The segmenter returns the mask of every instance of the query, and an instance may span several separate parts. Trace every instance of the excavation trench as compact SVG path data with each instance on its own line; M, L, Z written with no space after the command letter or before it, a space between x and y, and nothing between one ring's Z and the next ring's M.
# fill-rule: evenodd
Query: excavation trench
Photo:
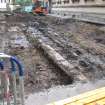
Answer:
M34 71L32 70L33 71L28 71L28 78L27 78L25 83L26 89L26 93L29 92L29 93L32 92L36 92L43 91L43 90L51 88L57 86L65 86L73 83L74 82L72 76L71 76L67 74L60 68L59 67L57 64L55 64L53 60L48 57L44 51L45 50L42 50L39 46L38 48L34 47L33 48L35 52L35 54L33 58L34 58L34 61L31 62L33 62L32 67L34 67Z
M34 16L33 16L29 14L14 14L16 15L8 16L6 20L0 21L0 50L2 50L6 53L17 56L22 61L23 61L25 72L25 94L30 94L34 92L37 92L50 89L57 86L64 87L63 92L64 93L68 91L64 89L66 85L70 86L70 89L73 87L77 89L76 93L78 90L78 86L79 85L75 86L75 82L88 81L93 81L103 79L104 76L105 78L105 50L104 39L103 39L105 34L104 29L101 29L102 31L101 32L99 26L87 23L70 20L65 20L65 21L58 19L50 17L44 16L46 17ZM83 82L79 84L81 89L82 89ZM60 92L58 92L59 96L57 99L60 97L60 93L62 90L62 88ZM88 85L87 84L85 87L84 85L84 92L86 87L88 87ZM65 95L66 99L69 96ZM54 91L60 91L55 89ZM93 84L92 82L92 86L94 87ZM97 87L99 86L96 83ZM53 94L57 95L56 93ZM30 105L30 102L29 104L26 105Z
M39 41L34 38L34 42L33 43L33 38L29 37L32 35L28 36L26 35L28 40L33 48L33 49L37 51L34 55L34 57L36 56L38 57L39 55L39 58L35 60L34 67L37 69L33 72L35 72L34 75L35 76L36 76L34 80L35 80L34 83L35 83L33 91L35 90L36 91L40 91L44 89L46 89L57 86L68 85L73 83L74 81L73 75L72 77L69 73L68 75L67 72L63 71L66 69L61 69L64 68L64 64L63 67L62 67L62 63L56 63L59 61L55 60L58 58L54 57L55 56L55 55L51 57L50 49L45 49L48 47L45 47L41 46L41 42L40 44ZM53 57L55 58L54 60Z
M18 16L10 16L10 20L9 17L6 20L0 21L1 26L0 27L1 31L0 36L1 34L0 40L1 38L1 44L3 45L1 48L2 51L11 55L17 56L23 62L25 71L25 94L29 94L33 92L38 92L43 90L46 89L57 86L72 84L73 82L73 78L62 70L62 69L50 59L47 56L43 50L33 45L38 42L34 42L27 37L27 31L25 34L25 29L27 26L27 18L26 21L22 18ZM22 21L23 19L24 21Z
M40 44L41 45L43 50L48 53L47 51L51 52L47 49L54 49L53 52L55 52L55 51L61 55L71 66L72 67L68 70L70 71L72 76L78 80L93 80L103 78L105 75L104 69L105 67L105 53L104 48L105 48L104 44L98 43L96 41L94 37L103 38L103 37L105 34L104 29L102 29L100 30L101 27L96 25L87 23L69 20L67 20L68 22L54 18L54 19L47 17L48 20L46 20L46 17L38 17L38 20L36 21L30 22L30 27L28 24L28 30L31 36L32 33L32 37L38 39ZM54 59L53 58L55 57L52 57L51 58L52 54L50 54L50 58ZM68 71L67 74L69 74ZM65 69L64 71L66 72ZM93 38L92 36L93 34ZM62 66L61 68L63 68ZM49 47L50 45L50 48ZM55 55L56 57L56 54ZM72 68L74 69L71 69ZM73 73L75 74L72 74Z
M76 80L82 81L86 81L86 80L85 76L81 73L80 73L74 69L76 68L71 64L61 55L57 52L56 51L56 50L52 48L52 47L45 43L40 39L39 40L36 36L35 40L37 44L36 47L42 49L40 50L44 52L44 56L45 54L47 58L53 62L53 64L54 64L59 68L61 72L65 72L63 73L65 74L70 77L71 77L71 81L75 81L73 80L77 81Z

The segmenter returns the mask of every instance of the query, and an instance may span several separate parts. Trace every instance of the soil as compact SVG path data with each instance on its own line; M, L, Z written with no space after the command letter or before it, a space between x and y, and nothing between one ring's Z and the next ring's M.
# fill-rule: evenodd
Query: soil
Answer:
M75 67L74 72L78 72L77 71L85 76L89 81L94 80L97 78L100 79L104 77L105 75L104 68L105 70L105 50L104 52L105 46L104 42L105 34L104 28L102 29L104 26L96 24L82 22L80 21L68 19L67 20L63 20L58 18L54 18L46 16L44 17L37 17L34 22L34 20L29 23L27 27L30 28L30 26L29 24L31 24L31 29L32 27L34 31L36 29L38 30L43 34L36 37L38 37L44 41L44 42L52 47L58 52ZM30 35L35 32L31 30L29 33L30 33ZM36 25L36 21L38 25L39 24L38 26Z
M75 67L74 72L77 71L82 74L87 78L87 81L93 81L96 79L101 79L105 77L105 33L104 28L102 29L105 26L95 24L78 21L77 20L67 19L65 20L48 16L35 16L31 14L27 14L17 13L18 14L13 14L10 16L6 15L5 19L0 21L0 41L1 39L0 44L0 49L4 52L16 56L23 61L25 70L25 90L27 94L28 94L34 91L35 92L42 91L40 90L46 89L57 86L58 85L66 85L75 83L75 80L74 80L69 76L62 71L51 61L50 61L44 53L38 46L35 40L31 39L27 39L31 37L28 37L34 35L34 33L37 33L37 37L41 38L45 43L51 46L58 52L69 62ZM27 46L24 46L22 42L19 45L11 43L14 39L15 41L17 36L25 36L26 40ZM38 35L38 32L42 34ZM15 35L16 37L14 38L13 38Z
M27 22L27 18L25 21L22 15L18 15L21 17L16 18L17 16L16 14L15 16L9 17L0 22L1 26L2 37L0 37L1 39L1 51L7 54L18 57L22 62L24 66L25 74L24 78L25 80L25 94L28 94L34 92L38 92L44 89L46 89L59 85L67 85L72 83L73 81L71 77L70 77L62 71L55 65L54 66L53 62L47 59L46 58L46 57L40 49L35 48L32 42L29 42L29 38L28 40L25 32L24 31L24 27L25 29ZM25 17L25 14L24 15Z

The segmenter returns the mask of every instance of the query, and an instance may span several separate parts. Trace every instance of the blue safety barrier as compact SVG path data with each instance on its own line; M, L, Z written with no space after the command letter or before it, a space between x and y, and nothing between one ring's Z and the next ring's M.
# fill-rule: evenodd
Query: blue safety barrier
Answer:
M11 57L10 59L12 70L14 73L16 70L15 64L17 64L19 72L19 76L23 76L24 72L23 74L23 69L22 65L16 57Z
M3 70L4 68L3 61L0 61L0 69Z
M6 71L4 65L6 64L4 62L6 61L3 59L9 59L10 63L11 63L11 67L10 71L12 72L11 75L13 79L12 81L13 83L13 88L12 86L13 90L12 88L14 97L13 101L14 99L14 105L19 105L17 102L17 85L21 85L18 87L20 87L19 91L20 97L20 105L25 105L24 100L24 79L23 81L24 77L23 79L24 73L24 72L22 64L16 57L12 56L2 53L0 53L0 58L4 60L1 60L0 63L0 67L1 71L3 71L5 70L5 72L3 72L3 76L5 73L5 75L7 79L6 82L7 80L7 87L6 85L7 91L8 94L9 90L9 78L10 77L6 76L8 72L7 73L7 69ZM17 79L16 74L17 72L16 71L18 67L19 79L19 84L17 84L16 77ZM11 103L9 99L8 102L7 100L8 105L13 105L9 103ZM4 81L2 82L5 82L5 78ZM2 72L1 73L2 76ZM3 105L5 105L4 103Z

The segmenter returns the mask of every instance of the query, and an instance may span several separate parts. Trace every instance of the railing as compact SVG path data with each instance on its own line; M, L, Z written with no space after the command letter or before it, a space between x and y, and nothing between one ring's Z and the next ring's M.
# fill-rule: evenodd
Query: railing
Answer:
M1 53L0 54L0 105L24 105L24 87L23 72L23 68L21 64L18 60L17 58ZM5 66L8 65L7 67ZM8 67L11 66L10 68Z

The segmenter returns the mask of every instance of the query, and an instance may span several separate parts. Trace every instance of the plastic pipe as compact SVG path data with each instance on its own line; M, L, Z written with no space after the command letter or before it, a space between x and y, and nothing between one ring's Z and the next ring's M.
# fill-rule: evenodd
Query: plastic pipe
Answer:
M14 93L14 105L18 104L17 103L16 101L17 97L17 95L16 91L17 93L16 88L16 69L15 64L17 64L19 72L19 76L20 90L21 104L21 105L25 105L24 102L24 86L23 73L23 69L22 65L18 60L17 58L13 57L10 56L3 53L0 53L0 57L3 58L9 58L11 63L11 69L13 78L13 82L14 86L13 85ZM0 67L1 65L1 67L3 71L3 67L1 63Z
M14 105L17 105L17 95L16 82L16 73L14 72L12 72L13 82L13 87L14 99Z
M17 58L13 57L10 58L10 61L11 61L11 66L12 66L12 72L15 73L16 70L16 68L15 68L15 62L17 65L19 70L19 83L20 83L20 98L21 98L21 105L25 105L25 103L24 103L24 80L23 80L23 68L20 62L17 60ZM15 99L17 97L15 93ZM16 93L16 90L13 91ZM14 79L15 79L15 78ZM16 100L15 100L16 101ZM15 103L16 103L16 102Z
M24 80L22 76L20 77L19 77L20 89L20 95L21 101L21 105L25 105L24 98Z
M15 65L14 62L17 64L19 72L19 76L23 76L23 69L22 64L18 61L16 57L11 57L10 60L12 65L10 66L12 66L12 70L13 72L16 71Z
M11 59L10 60L11 64L11 68L13 80L13 87L14 99L14 105L17 105L17 95L16 82L16 70L14 61Z
M4 88L6 88L5 92L2 92L3 95L5 93L7 101L7 105L11 105L10 104L9 91L9 84L10 86L8 74L6 74L6 71L5 73L2 77L1 79L4 79L0 81L2 82L1 83L5 80L6 81L5 85L6 87ZM0 63L1 72L2 71L4 70L4 65L2 60ZM1 85L2 85L3 84L1 84ZM4 99L3 98L3 100L4 100Z
M4 89L2 85L2 74L0 77L0 84L2 88L1 88L2 100L3 98L2 104L4 105L4 100L3 96L4 92ZM0 63L0 70L3 71L4 70L4 66L2 60Z
M1 61L0 64L1 71L3 71L4 68L3 61Z

